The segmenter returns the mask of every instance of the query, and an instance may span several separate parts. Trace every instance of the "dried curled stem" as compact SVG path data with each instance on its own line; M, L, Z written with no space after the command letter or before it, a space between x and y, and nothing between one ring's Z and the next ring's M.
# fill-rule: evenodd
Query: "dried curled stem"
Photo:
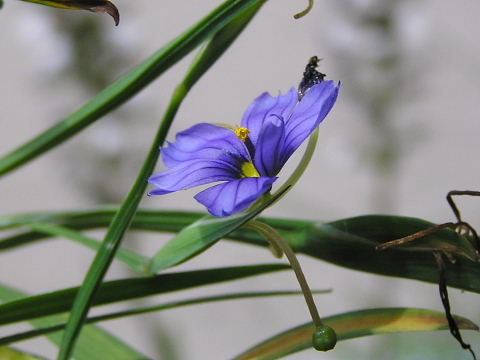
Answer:
M432 251L437 264L439 276L439 291L442 304L444 308L445 314L449 327L450 332L455 339L456 339L463 349L468 350L472 356L474 360L476 360L476 356L474 351L472 349L470 344L465 343L461 335L457 322L453 316L451 312L451 307L450 305L447 287L446 268L445 263L440 252L436 251Z
M480 258L479 252L480 250L480 239L475 229L468 223L462 220L460 211L454 201L453 196L465 195L470 196L480 196L480 191L462 190L452 190L447 194L446 199L454 214L457 221L440 224L424 230L422 230L408 236L398 239L386 242L377 246L376 245L376 250L384 250L388 248L400 245L422 238L445 228L449 228L455 231L460 235L472 235L476 248L476 261Z

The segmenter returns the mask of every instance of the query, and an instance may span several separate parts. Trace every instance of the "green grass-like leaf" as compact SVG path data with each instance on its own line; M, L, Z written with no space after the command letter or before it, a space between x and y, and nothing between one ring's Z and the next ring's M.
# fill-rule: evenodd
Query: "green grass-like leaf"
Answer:
M22 352L8 347L0 347L0 359L5 360L45 360L41 358L33 355Z
M448 323L443 312L414 308L379 308L350 312L328 317L321 319L325 324L332 327L336 332L338 340L344 340L366 336L390 333L443 330L448 330ZM312 348L312 335L315 330L313 323L307 323L286 331L285 331L266 340L236 357L235 360L251 360L255 359L270 360L277 359L305 349ZM479 329L471 320L456 316L456 320L460 329L473 330Z
M276 201L288 188L288 187L264 203L246 212L223 218L208 216L201 218L183 229L158 252L152 259L149 269L150 273L155 273L166 268L177 265L206 250L216 242L254 218L266 208Z
M73 355L76 360L90 360L94 359L111 360L135 360L148 359L144 355L127 345L117 338L97 326L90 325L85 327L80 337L76 348ZM11 302L20 299L29 298L26 294L20 291L4 285L0 285L0 301L5 302ZM66 315L56 315L43 318L30 320L31 324L36 328L47 327L66 320ZM48 338L56 345L60 345L62 333L58 332L48 334ZM0 359L5 360L10 358L4 356L0 351Z
M99 241L86 236L79 232L64 227L49 225L38 223L25 224L35 231L57 237L61 237L72 240L95 250L99 249L101 245ZM118 260L123 262L129 266L134 272L145 274L147 266L150 260L150 258L130 250L119 248L116 253L115 256Z
M135 308L128 310L111 313L87 318L86 323L93 323L126 317L167 310L187 306L215 302L233 300L259 298L278 296L303 295L302 291L270 291L268 292L259 292L235 293L195 298L186 300L182 300L170 302L158 305ZM1 338L0 339L0 345L8 344L52 333L64 329L66 322L59 322L51 325ZM330 292L329 289L322 291L311 291L316 294Z
M458 236L454 231L447 229L435 233L411 245L414 247L394 248L383 251L374 250L376 246L387 241L400 238L431 227L433 223L418 218L384 215L367 215L344 219L324 224L311 221L273 218L259 218L281 233L295 251L347 268L383 275L400 277L438 283L437 266L428 247L439 243L460 244ZM0 227L9 227L18 222L41 218L46 221L78 229L94 228L108 226L114 213L112 209L102 209L82 212L20 215L15 217L0 218ZM139 210L132 223L132 229L165 232L177 232L202 217L202 213L143 210ZM449 286L469 291L480 293L480 264L458 255L454 264L447 262L447 282ZM31 243L43 239L44 235L32 231L7 237L0 241L0 251ZM250 244L265 246L265 241L255 232L248 230L240 230L229 234L227 238Z
M152 277L131 278L106 282L101 285L94 301L93 306L128 300L170 292L188 289L194 287L214 284L277 271L289 269L287 264L267 264L260 265L241 266L163 274ZM32 296L0 305L0 326L15 322L28 320L69 311L78 292L80 287L75 287L38 295Z

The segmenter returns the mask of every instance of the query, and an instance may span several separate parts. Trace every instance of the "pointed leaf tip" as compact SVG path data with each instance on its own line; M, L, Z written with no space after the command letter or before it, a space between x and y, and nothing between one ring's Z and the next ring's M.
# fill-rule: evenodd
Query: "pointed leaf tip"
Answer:
M78 10L87 10L93 12L105 13L111 16L114 20L116 26L118 26L120 18L119 12L116 6L111 2L107 0L24 0L22 1L30 2L53 7L65 9Z
M95 5L89 8L90 11L95 12L105 13L109 15L114 19L115 25L116 26L118 26L120 19L120 15L118 10L116 6L112 3L108 1L100 1L98 5Z

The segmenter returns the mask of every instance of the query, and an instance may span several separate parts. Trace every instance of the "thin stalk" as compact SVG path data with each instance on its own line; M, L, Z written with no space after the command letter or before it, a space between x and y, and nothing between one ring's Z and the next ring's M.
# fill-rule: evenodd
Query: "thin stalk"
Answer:
M182 307L193 305L215 302L253 298L264 297L300 295L302 292L294 291L266 291L264 292L255 292L237 293L217 295L170 302L158 305L143 307L99 315L87 318L85 323L90 324L102 321L106 321L126 317L140 315L147 313L167 310ZM47 326L0 338L0 346L6 345L45 335L56 331L63 330L66 324L62 322ZM329 293L331 290L317 290L313 293L320 294Z
M307 8L302 11L298 13L293 16L296 19L298 19L306 15L310 12L313 7L314 3L314 0L309 0L309 2Z
M273 205L283 197L292 188L303 174L307 167L310 162L316 147L318 139L319 129L317 128L310 137L308 142L307 147L298 165L294 171L283 185L276 191L274 195L279 193L284 192L282 196L278 197L276 201L271 205ZM285 191L288 187L289 190Z
M264 223L258 221L252 220L246 226L256 231L262 235L276 248L280 248L286 256L295 274L303 294L312 319L317 328L323 325L317 309L309 286L296 256L288 244L275 229Z

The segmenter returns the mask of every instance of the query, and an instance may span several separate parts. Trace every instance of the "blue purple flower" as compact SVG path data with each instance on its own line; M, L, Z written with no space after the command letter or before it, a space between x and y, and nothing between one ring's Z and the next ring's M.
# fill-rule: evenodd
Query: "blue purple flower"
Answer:
M218 183L198 193L194 198L204 205L212 215L221 217L230 215L245 210L263 195L269 192L281 169L293 153L311 134L325 118L335 103L340 88L331 81L322 81L309 89L299 102L296 89L292 88L287 94L273 97L266 92L256 98L246 111L239 127L233 129L206 123L200 123L177 134L176 141L161 149L162 160L169 169L149 177L149 182L156 187L148 195L162 195L210 183Z

